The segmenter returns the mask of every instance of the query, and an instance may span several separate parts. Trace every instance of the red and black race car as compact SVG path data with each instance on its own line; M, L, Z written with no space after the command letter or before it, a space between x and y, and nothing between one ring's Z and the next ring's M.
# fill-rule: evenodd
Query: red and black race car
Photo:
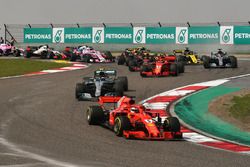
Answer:
M106 97L100 97L99 100L100 105L96 106L92 106L88 107L87 112L87 120L89 125L101 125L105 127L109 128L114 131L117 136L123 136L128 139L129 138L141 139L156 140L164 140L181 139L183 134L180 131L180 125L179 120L175 117L168 117L163 123L159 113L151 112L151 110L145 108L143 105L135 104L135 102L132 98L124 96L122 97L111 97L104 96ZM106 105L111 103L116 103L116 107L111 109L107 109Z
M157 57L155 62L146 64L143 65L141 69L140 75L143 77L148 77L155 76L159 77L172 75L173 76L177 76L180 74L178 73L183 73L185 69L184 68L184 64L181 62L177 62L175 56L170 56L164 55L166 56Z

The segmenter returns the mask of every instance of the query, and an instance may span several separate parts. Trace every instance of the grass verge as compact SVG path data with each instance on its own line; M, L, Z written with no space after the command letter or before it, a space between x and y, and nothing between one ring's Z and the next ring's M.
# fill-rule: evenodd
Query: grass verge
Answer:
M45 61L30 60L24 59L0 59L0 77L4 77L11 76L21 75L33 72L38 72L38 71L50 69L63 67L70 66L70 64L68 63L61 63Z
M234 96L232 100L233 105L231 106L229 111L234 118L235 116L235 118L240 120L244 122L249 121L250 115L250 94L247 94L247 95L240 97L242 96Z

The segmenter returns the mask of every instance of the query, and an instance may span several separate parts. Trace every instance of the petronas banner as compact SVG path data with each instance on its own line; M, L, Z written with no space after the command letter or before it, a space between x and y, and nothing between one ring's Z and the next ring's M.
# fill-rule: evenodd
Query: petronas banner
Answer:
M218 26L208 26L206 27L197 26L193 27L189 27L188 32L188 43L191 44L206 44L219 43L220 39L220 27Z
M52 29L50 28L24 28L24 35L23 42L26 43L52 43Z
M115 43L128 44L133 42L133 28L129 27L107 27L109 28L105 28L105 37L104 39L105 43Z
M234 26L234 44L250 44L250 27L248 26Z
M246 44L250 44L250 26L192 26L190 27L105 27L97 27L65 28L24 28L24 37L23 42L26 43L80 43L78 44L87 43L94 43L101 44L105 43L110 44L179 44L177 45L186 44L215 44L230 45L234 44L239 45Z
M146 30L146 43L149 44L174 44L175 42L175 34L176 28L174 27L147 27Z
M64 42L67 43L92 43L92 27L86 27L82 28L64 28Z

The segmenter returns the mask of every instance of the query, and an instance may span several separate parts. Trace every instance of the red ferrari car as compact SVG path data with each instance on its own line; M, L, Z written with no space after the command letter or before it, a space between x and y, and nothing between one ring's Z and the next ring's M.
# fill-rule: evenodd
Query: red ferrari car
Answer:
M158 57L156 61L155 62L143 65L141 70L140 75L143 77L157 76L157 77L173 75L171 76L178 76L179 74L184 72L184 64L180 62L176 62L176 58L172 56L161 56L163 57Z
M132 98L124 96L122 97L110 97L104 96L106 97L100 97L99 100L100 105L96 106L90 106L87 110L87 120L89 125L101 125L109 128L114 131L117 136L123 136L126 138L144 139L155 140L162 140L181 139L183 134L180 131L180 125L179 120L175 117L169 117L163 122L160 117L160 113L151 112L151 110L145 109L144 105L135 104L135 102ZM115 107L111 109L107 109L108 104Z

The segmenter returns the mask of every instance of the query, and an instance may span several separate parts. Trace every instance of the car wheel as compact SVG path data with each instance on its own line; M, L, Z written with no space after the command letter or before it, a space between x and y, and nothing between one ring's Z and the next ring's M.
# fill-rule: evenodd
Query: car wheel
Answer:
M124 84L123 86L122 82L118 81L116 81L114 85L114 89L116 93L117 96L123 96L124 90Z
M164 126L164 131L175 132L179 132L180 130L180 124L179 120L175 117L169 117L164 121L163 128Z
M185 71L185 63L183 62L177 62L177 66L178 66L179 73L184 73Z
M118 62L118 65L123 65L125 62L126 61L124 56L119 56L117 62L118 60L117 64Z
M120 76L122 77L118 77L118 80L122 82L120 83L123 83L123 87L124 91L128 91L128 80L126 76Z
M128 65L129 71L133 72L134 70L135 72L134 67L138 66L137 65L136 61L132 59L132 60L129 61Z
M170 64L170 72L172 76L178 76L179 74L178 68L177 64Z
M47 54L49 54L45 51L44 50L41 54L40 58L42 59L46 59L47 58Z
M210 67L210 60L211 58L207 56L203 56L203 65L205 69L209 69Z
M237 62L237 58L234 56L229 56L230 61L232 69L233 68L237 68L238 66Z
M91 125L97 125L101 124L104 120L104 113L102 107L98 106L91 106L89 107L88 108L86 114L88 124Z
M78 83L76 84L75 93L75 98L79 100L80 97L82 92L84 92L84 84L82 83Z
M126 130L130 130L131 128L131 126L129 118L126 116L119 116L115 118L115 122L113 130L114 130L114 132L117 136L121 136L123 135L123 131Z

